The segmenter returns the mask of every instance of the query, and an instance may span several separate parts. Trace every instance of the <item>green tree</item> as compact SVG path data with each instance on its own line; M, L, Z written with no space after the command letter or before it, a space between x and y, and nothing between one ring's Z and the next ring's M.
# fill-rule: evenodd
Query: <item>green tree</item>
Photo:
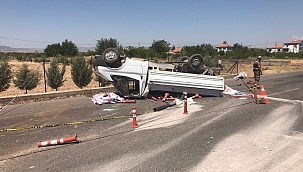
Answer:
M44 53L45 53L47 57L55 57L59 56L60 53L61 55L61 45L59 43L55 44L47 45L45 49L44 48Z
M50 63L50 67L49 67L47 72L46 73L47 79L47 83L51 88L56 90L57 91L59 87L63 86L63 84L65 80L63 78L65 73L66 67L64 63L63 66L61 70L59 69L58 62L55 60L54 60Z
M117 39L109 38L111 39L103 38L99 39L101 40L97 40L97 42L95 50L96 54L102 55L104 51L108 48L117 48L121 50L122 50L122 46L119 46L119 41L118 43Z
M69 64L69 58L65 56L60 55L56 58L57 62L57 63L61 63L67 65Z
M1 61L0 64L0 92L7 90L9 88L12 77L12 74L11 69L7 61Z
M128 57L136 57L137 53L137 48L136 48L133 46L128 46L124 51L125 55Z
M13 81L13 82L17 88L21 89L26 91L25 94L27 94L27 91L32 89L36 88L39 83L39 82L41 79L41 75L38 70L29 70L28 65L26 64L22 64L22 65L18 70L15 75L16 78Z
M169 45L171 44L164 40L156 40L158 41L153 40L153 42L151 46L149 48L150 51L155 53L154 54L153 58L154 56L157 59L167 59L169 62L169 57L168 52L170 49Z
M202 56L206 55L213 56L217 55L218 53L216 49L214 48L213 47L211 44L204 44L201 46L203 46L202 50L203 50Z
M171 50L175 50L175 46L174 44L171 48Z
M168 46L171 44L164 40L156 40L158 41L153 40L153 42L150 48L154 50L156 53L156 54L161 56L163 54L167 54L168 50L169 52L170 47Z
M97 54L93 51L89 50L86 52L82 54L85 56L93 56Z
M224 56L225 54L225 52L223 51L219 51L218 54L220 56Z
M83 87L88 85L91 81L92 79L92 66L86 63L85 58L83 57L76 57L76 58L72 60L71 65L71 73L73 81L78 87L82 89Z
M0 60L3 60L7 59L6 55L0 51ZM1 47L0 45L0 49L1 51Z
M78 50L77 46L71 41L68 41L66 38L65 41L62 42L61 47L61 54L64 56L73 56L77 55L79 51Z
M190 57L191 55L195 54L199 54L204 57L205 56L213 56L217 54L217 50L213 48L210 44L200 44L202 45L190 46L184 46L182 52L183 50L182 54L184 52L186 53L182 55L186 55Z

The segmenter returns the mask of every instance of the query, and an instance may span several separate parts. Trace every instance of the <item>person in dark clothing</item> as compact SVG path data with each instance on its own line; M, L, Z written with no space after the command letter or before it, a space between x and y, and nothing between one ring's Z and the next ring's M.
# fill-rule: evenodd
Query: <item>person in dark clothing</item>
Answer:
M258 84L260 80L260 75L262 75L261 64L261 56L258 56L257 60L254 62L253 66L253 70L254 74L255 84Z

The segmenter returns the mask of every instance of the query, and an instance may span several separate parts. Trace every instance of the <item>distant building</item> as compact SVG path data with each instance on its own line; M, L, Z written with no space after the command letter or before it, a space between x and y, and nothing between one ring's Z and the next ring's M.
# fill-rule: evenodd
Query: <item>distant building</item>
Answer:
M274 45L276 46L267 47L267 51L271 53L276 52L282 52L283 50L284 45Z
M303 51L303 40L296 40L291 42L285 43L284 44L283 50L284 48L286 52L290 52L297 53L301 51Z
M169 52L167 53L172 54L181 53L181 52L183 48L181 47L177 48L173 49L175 50L169 50Z
M303 40L295 40L295 41L284 43L283 45L279 45L268 47L267 50L269 52L290 52L297 53L303 51Z
M226 53L228 51L232 51L234 47L234 46L227 44L229 43L224 43L222 44L221 44L215 47L217 50L217 52L224 51Z

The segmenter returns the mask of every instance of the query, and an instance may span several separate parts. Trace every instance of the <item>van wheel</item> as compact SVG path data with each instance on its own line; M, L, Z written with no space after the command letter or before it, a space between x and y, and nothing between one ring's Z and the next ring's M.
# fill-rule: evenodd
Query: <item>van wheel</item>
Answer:
M178 58L178 61L181 62L187 62L189 58L188 56L182 56Z
M192 55L189 59L188 66L189 64L190 69L195 70L200 69L202 67L203 63L203 59L201 55L199 54L196 54Z
M120 56L121 54L119 50L115 48L110 48L106 49L103 53L103 56L104 60L108 65L116 63L119 59L120 61Z

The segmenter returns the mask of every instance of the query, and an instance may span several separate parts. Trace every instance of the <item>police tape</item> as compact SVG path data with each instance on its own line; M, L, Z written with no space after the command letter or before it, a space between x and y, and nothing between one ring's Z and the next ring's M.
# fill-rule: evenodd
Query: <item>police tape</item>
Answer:
M47 128L63 126L74 125L78 125L88 123L95 122L99 122L109 120L116 119L129 118L133 116L116 116L118 117L103 118L99 119L95 119L83 121L72 122L59 124L44 125L38 126L21 127L19 128L2 129L1 128L0 132L2 132L17 131L33 129L43 128ZM144 115L142 114L136 114L139 115Z
M0 132L20 131L22 130L37 129L47 128L63 126L74 125L78 125L88 123L94 122L98 122L110 120L117 119L128 118L132 118L132 115L128 115L130 116L120 116L107 118L95 119L83 121L72 122L59 124L44 125L36 126L23 127L17 128L1 129ZM136 115L138 116L150 113L152 112L147 112L145 113L137 113ZM178 108L182 108L180 107L175 107Z
M32 126L26 127L14 128L4 129L0 129L0 132L20 131L22 130L37 129L47 128L63 126L73 125L77 125L94 122L98 122L110 120L117 119L128 118L132 118L132 115L128 115L130 116L120 116L107 118L95 119L83 121L72 122L59 124L44 125L38 126ZM219 99L217 98L213 98L204 100L203 101L198 103L196 101L195 103L199 104L207 102L211 102ZM147 114L152 112L147 112L145 113L140 113L136 114L137 116ZM181 106L177 106L174 108L184 108Z

